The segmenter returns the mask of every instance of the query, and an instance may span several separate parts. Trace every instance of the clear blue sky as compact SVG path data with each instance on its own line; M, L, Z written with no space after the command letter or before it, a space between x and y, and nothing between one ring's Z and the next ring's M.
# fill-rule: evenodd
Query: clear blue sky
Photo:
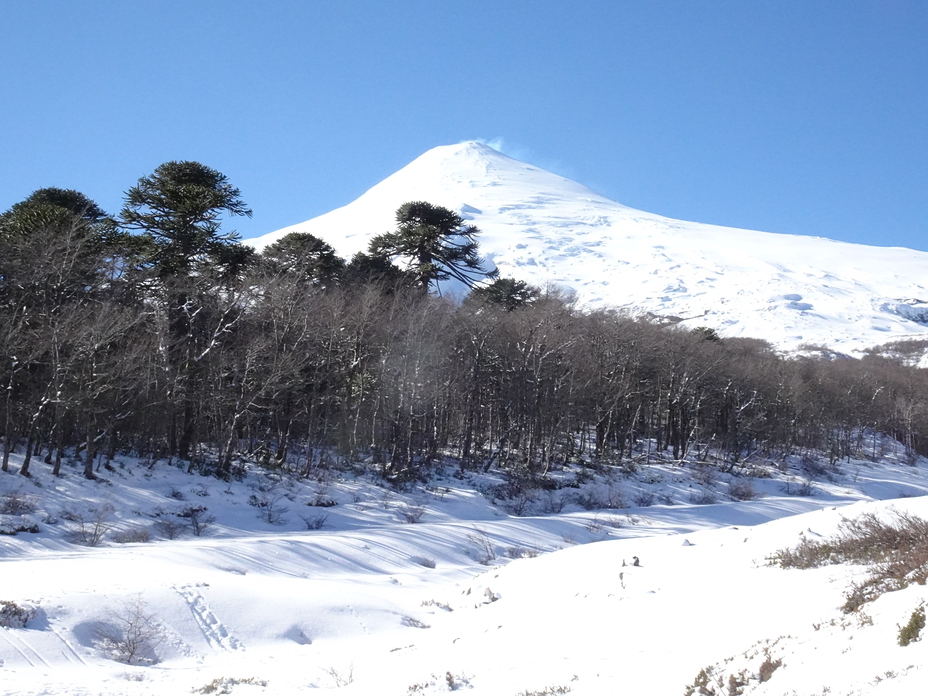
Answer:
M254 211L254 219L233 221L246 239L302 221L347 203L431 147L472 139L503 139L505 152L583 183L628 206L687 220L928 250L928 3L923 0L636 0L264 0L0 0L0 211L45 185L79 189L112 212L119 211L123 192L165 160L194 159L226 173Z

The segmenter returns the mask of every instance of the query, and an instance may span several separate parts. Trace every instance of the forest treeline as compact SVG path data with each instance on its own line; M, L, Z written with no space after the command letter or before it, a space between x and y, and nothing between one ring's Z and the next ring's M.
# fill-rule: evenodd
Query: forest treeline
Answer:
M877 353L858 360L781 356L764 340L720 337L710 329L686 330L608 310L584 310L562 293L487 274L480 266L477 231L452 212L420 201L399 208L396 230L375 237L367 253L341 260L328 244L308 234L290 234L258 253L221 228L224 217L251 214L225 176L196 162L168 162L130 188L119 215L109 216L80 192L52 188L39 190L0 216L0 423L4 472L14 447L25 455L20 472L44 465L59 473L63 457L80 456L86 476L121 452L155 461L167 458L227 477L245 460L301 472L334 455L366 463L388 480L412 480L444 457L453 457L463 469L496 467L535 478L564 462L616 463L654 450L679 460L712 457L729 467L754 454L775 457L811 448L827 452L834 460L869 447L864 432L890 432L913 453L928 453L928 379L925 371ZM462 302L443 298L429 290L446 277L477 286Z

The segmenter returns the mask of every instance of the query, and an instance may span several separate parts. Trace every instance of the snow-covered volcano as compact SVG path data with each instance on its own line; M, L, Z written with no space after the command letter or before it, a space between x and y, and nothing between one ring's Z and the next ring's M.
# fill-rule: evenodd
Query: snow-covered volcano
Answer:
M575 290L582 306L620 307L682 321L685 326L709 326L724 336L761 337L786 350L805 344L825 344L839 351L851 352L897 339L928 336L928 253L901 248L870 247L814 237L767 233L676 220L628 208L570 180L513 159L479 142L467 142L430 150L343 208L247 242L260 248L293 231L309 232L327 241L344 257L366 249L371 236L394 229L394 212L404 201L423 200L452 209L480 228L481 254L503 274L540 285L550 282Z

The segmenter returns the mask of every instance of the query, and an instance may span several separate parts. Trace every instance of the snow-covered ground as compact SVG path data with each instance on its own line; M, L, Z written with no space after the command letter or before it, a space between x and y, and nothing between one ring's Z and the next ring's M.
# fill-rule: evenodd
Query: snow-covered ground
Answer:
M293 231L309 232L327 241L345 258L366 249L371 236L395 229L395 211L404 201L423 200L452 209L480 229L481 252L502 274L540 285L551 282L575 290L583 305L618 307L716 329L721 335L762 338L785 350L793 350L804 344L825 344L846 354L899 339L928 336L928 252L850 244L822 238L768 233L675 220L625 207L579 184L508 157L478 142L433 148L348 205L313 219L246 242L260 248Z
M773 551L833 533L842 517L896 508L928 517L928 461L904 464L899 450L885 440L874 449L882 458L811 467L809 461L757 462L734 477L705 467L664 463L593 473L575 466L555 474L559 490L534 492L524 499L499 499L494 475L455 475L452 465L425 484L400 491L384 488L369 476L318 470L300 481L251 470L242 481L224 482L168 466L123 460L92 483L69 464L57 480L38 464L33 479L0 473L0 504L13 513L0 518L0 527L37 526L40 531L0 537L0 600L37 610L24 628L0 628L0 694L212 694L432 694L458 690L475 694L682 694L703 667L723 676L745 672L751 694L915 694L928 687L928 642L897 645L899 629L928 594L920 585L886 595L854 615L841 614L844 592L865 570L851 565L788 571L766 564ZM154 664L126 666L109 658L99 628L132 616L149 617L159 640ZM756 680L763 662L782 662L765 683ZM192 534L191 508L201 524L201 536ZM147 534L148 543L116 543Z

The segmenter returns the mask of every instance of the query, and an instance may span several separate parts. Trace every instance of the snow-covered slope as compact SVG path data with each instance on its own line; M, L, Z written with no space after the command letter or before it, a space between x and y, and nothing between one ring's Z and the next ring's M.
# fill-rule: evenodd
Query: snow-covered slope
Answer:
M553 282L576 290L581 304L592 307L612 306L683 319L686 326L712 326L723 335L761 337L787 350L805 343L826 344L839 351L851 352L896 339L928 335L928 253L906 249L862 246L813 237L766 233L676 220L622 206L577 183L513 159L475 141L432 149L346 206L316 218L247 242L260 248L293 231L309 232L326 240L344 257L365 250L371 236L393 229L395 209L408 200L423 200L452 209L479 228L482 254L503 274L538 284Z
M65 462L61 478L39 465L30 479L0 471L0 510L17 508L37 532L0 537L0 696L160 696L167 694L422 696L459 691L477 696L681 694L703 668L713 667L713 678L746 673L743 696L924 694L928 681L928 640L899 646L899 629L928 598L928 587L916 585L887 594L851 616L840 612L844 591L864 577L863 567L844 565L805 570L770 568L765 559L784 547L833 535L841 518L897 510L928 517L926 460L905 466L903 447L884 438L885 460L844 460L805 492L794 485L804 463L797 457L754 469L761 477L697 474L696 468L669 462L647 466L634 473L594 476L579 467L554 473L565 484L585 471L583 483L548 492L564 509L552 515L513 517L476 492L491 481L485 473L454 477L452 467L437 472L431 483L400 491L378 487L364 477L339 477L329 469L297 480L254 469L241 481L224 482L170 466L123 459L96 481L83 479L79 463ZM116 661L121 651L100 632L134 618L147 633L149 645L132 667ZM618 500L655 498L655 505L589 511L570 501L579 493ZM196 508L215 516L198 537L182 511ZM725 501L748 481L756 498ZM780 663L772 677L760 682L764 660ZM10 603L31 616L10 626ZM184 524L182 533L167 535L171 521ZM96 528L99 546L83 546ZM15 517L0 513L0 528Z

